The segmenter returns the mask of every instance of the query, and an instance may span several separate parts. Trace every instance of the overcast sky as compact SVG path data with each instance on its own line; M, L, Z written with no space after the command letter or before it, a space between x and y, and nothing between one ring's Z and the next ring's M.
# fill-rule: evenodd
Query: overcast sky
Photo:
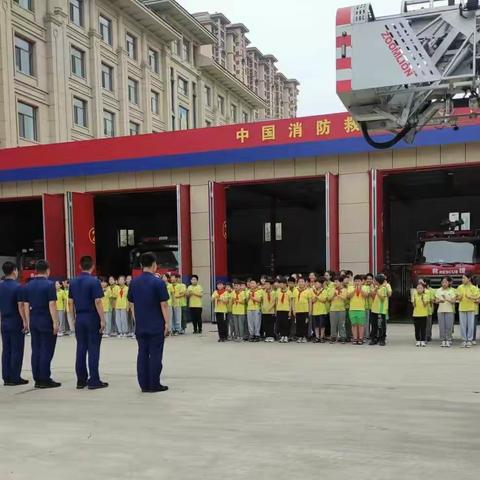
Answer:
M299 105L299 116L336 112L344 109L336 96L335 87L335 19L336 9L340 7L361 4L363 0L181 0L177 0L192 13L200 11L223 12L232 23L243 23L251 30L247 37L265 54L272 53L279 59L278 67L289 78L297 78L301 83L301 91ZM376 16L400 13L401 0L372 0Z

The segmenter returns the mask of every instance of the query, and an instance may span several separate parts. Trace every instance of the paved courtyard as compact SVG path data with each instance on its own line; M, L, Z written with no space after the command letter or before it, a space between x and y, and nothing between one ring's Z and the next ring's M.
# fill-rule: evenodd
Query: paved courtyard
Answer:
M35 391L31 388L0 389L0 476L1 480L192 479L230 480L237 479L424 479L477 478L480 471L480 349L441 349L436 342L424 350L413 347L411 326L397 325L390 328L390 345L384 348L346 345L218 344L212 326L202 338L192 335L168 339L164 382L172 389L164 394L140 394L135 377L136 343L130 339L107 339L103 345L102 371L111 388L101 391L76 391L73 372L74 338L59 338L54 365L54 378L64 383L60 390Z

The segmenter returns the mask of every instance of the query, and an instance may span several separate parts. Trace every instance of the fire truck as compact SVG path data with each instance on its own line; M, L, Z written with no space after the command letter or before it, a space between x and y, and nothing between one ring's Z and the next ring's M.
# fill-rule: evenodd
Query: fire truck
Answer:
M179 266L178 241L175 239L165 236L158 236L156 237L144 237L139 243L130 253L130 258L132 275L134 278L140 275L142 271L140 263L140 256L146 252L152 252L156 255L158 264L157 273L161 275L170 272L177 272Z
M480 231L464 230L457 230L461 222L446 222L447 230L432 232L418 232L416 256L412 266L411 276L413 286L421 278L430 280L432 288L439 288L442 277L451 276L456 287L460 284L462 275L469 273L473 275L480 275Z
M336 19L336 47L337 95L360 127L366 140L372 147L381 149L390 148L401 140L412 143L418 131L426 127L448 127L457 129L465 122L479 114L480 60L480 9L479 0L403 0L400 14L377 18L370 3L338 9ZM381 136L373 138L372 134Z

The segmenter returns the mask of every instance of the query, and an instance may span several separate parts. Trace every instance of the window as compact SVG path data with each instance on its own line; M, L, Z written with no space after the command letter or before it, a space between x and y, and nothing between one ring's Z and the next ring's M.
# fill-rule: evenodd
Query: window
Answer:
M70 21L74 24L78 26L83 26L84 14L84 0L70 0L69 4L70 16Z
M208 107L211 107L212 105L212 91L210 86L205 85L204 90L205 98L205 102Z
M249 121L249 116L247 112L243 111L242 116L242 122L244 123L248 123Z
M74 125L86 128L88 126L87 115L87 102L74 96L73 103Z
M126 45L127 55L131 58L135 60L137 59L137 41L136 37L135 37L129 33L127 33L126 36Z
M182 44L182 56L181 54L182 59L188 62L190 62L191 58L190 49L190 41L183 39Z
M218 108L221 114L225 114L225 99L223 96L219 95L218 98Z
M33 0L14 0L14 2L22 8L28 10L32 11L33 9Z
M140 124L136 123L137 122L130 121L129 124L129 133L131 136L138 135L139 135L140 131Z
M178 108L179 126L179 130L185 130L189 128L189 110L183 106L179 106Z
M101 78L102 88L109 91L113 91L113 67L110 66L102 62L101 67Z
M238 110L236 105L232 104L231 105L231 120L235 123L236 123L238 119L237 118L237 114Z
M160 107L159 102L160 104L160 97L158 92L152 91L151 92L151 112L154 114L158 115L159 113Z
M112 45L113 43L112 32L112 21L104 16L100 15L99 20L99 28L101 37L106 44Z
M71 64L72 74L81 78L85 78L85 52L75 47L71 47Z
M131 104L132 103L138 105L139 102L138 97L138 81L135 80L131 78L128 78L128 98Z
M31 42L20 37L15 34L15 54L16 70L22 73L29 75L33 75L33 52L34 44Z
M106 136L113 137L115 134L115 114L109 111L105 110L104 109L103 116L103 121L104 135Z
M159 59L159 53L153 49L149 48L148 52L149 64L151 71L158 74L160 70Z
M135 234L133 229L120 229L117 231L118 247L124 248L122 247L134 247L135 245Z
M22 102L17 102L18 119L19 137L23 139L32 140L36 141L38 139L37 128L37 108Z
M181 42L180 40L176 40L173 42L172 49L174 54L178 56L180 56L180 48Z
M181 77L178 77L178 93L179 93L183 95L188 96L188 94L189 84L187 80Z

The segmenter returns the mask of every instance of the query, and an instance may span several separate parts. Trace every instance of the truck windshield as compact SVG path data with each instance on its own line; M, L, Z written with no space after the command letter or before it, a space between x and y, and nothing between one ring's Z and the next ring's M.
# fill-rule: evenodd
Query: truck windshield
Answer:
M420 248L417 260L420 263L475 263L475 242L469 241L431 240L433 241L426 241Z
M159 267L165 269L174 270L178 268L178 255L177 251L165 250L158 250L152 249L151 251L155 254L157 258L157 262ZM139 268L140 266L139 257L140 259L140 252L134 257L133 268Z

